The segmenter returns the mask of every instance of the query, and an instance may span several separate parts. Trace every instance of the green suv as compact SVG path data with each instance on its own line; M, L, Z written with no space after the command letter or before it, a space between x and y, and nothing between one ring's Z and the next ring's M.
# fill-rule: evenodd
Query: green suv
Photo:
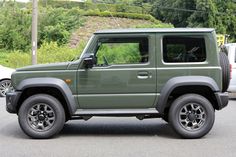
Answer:
M89 41L80 58L70 62L51 64L30 66L17 69L12 75L13 92L7 93L6 100L6 108L8 112L18 114L19 123L23 131L29 136L33 138L49 138L61 131L66 121L77 119L87 120L94 116L110 116L114 117L127 116L134 116L141 120L147 118L162 118L171 125L176 132L183 138L199 138L207 134L212 128L215 118L215 110L220 110L228 104L228 93L225 92L228 87L230 75L229 65L227 57L224 53L219 53L217 47L215 29L170 28L172 29L134 29L106 30L95 32Z

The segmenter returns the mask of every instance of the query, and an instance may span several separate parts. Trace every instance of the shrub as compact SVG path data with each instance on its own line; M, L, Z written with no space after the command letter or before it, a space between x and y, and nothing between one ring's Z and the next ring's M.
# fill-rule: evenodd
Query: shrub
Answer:
M59 45L55 42L49 42L51 43L44 42L38 51L38 62L39 64L44 63L51 63L60 62L69 61L73 59L77 56L80 55L85 45L83 42L80 43L78 47L73 49L68 47L69 46L57 46Z
M119 12L136 13L145 13L149 14L151 10L151 6L147 4L143 5L143 7L131 5L133 4L128 2L121 4L123 3L115 4L94 3L88 2L84 2L60 1L49 1L48 4L49 5L56 8L60 8L61 7L69 9L74 8L78 8L78 7L83 10L87 11L88 10L95 10L97 9L102 12L104 11Z
M138 19L148 20L156 24L160 24L161 22L149 14L143 14L131 13L115 12L110 12L108 11L102 12L95 10L96 11L92 10L90 10L86 12L85 11L83 15L88 16L93 16L108 17L114 16L115 17L125 18Z
M39 27L39 36L40 42L39 40L39 45L43 43L43 41L50 42L56 42L60 45L65 44L67 43L70 37L71 31L82 25L82 24L84 20L81 18L79 10L75 9L70 9L58 8L54 9L52 8L48 8L45 10L41 12L43 12L39 17L39 22L40 20Z
M48 43L47 42L43 42L43 43L37 52L37 56L38 64L51 63L69 61L73 59L76 59L81 53L85 46L85 42L80 42L80 43L77 48L72 49L67 46L59 46L56 42L52 42ZM31 65L31 53L29 52L16 51L12 51L0 50L0 64L4 65L5 66L15 68Z
M175 27L171 24L164 23L161 23L157 24L145 24L137 25L136 28L173 28Z
M22 50L24 51L30 48L30 44L31 24L31 16L27 11L23 10L22 10L17 7L5 6L7 7L1 7L0 10L1 13L0 18L0 49L15 50Z
M5 7L0 7L0 49L11 50L6 52L17 50L24 51L29 51L31 47L31 14L32 10L25 8L22 9L14 5L14 6L10 5L10 6L6 5ZM39 24L38 33L39 38L38 45L40 46L43 41L51 42L52 41L56 42L60 45L67 43L70 37L72 31L78 27L81 26L84 21L80 15L80 11L77 9L52 8L40 8L39 15L39 21L38 19Z
M29 53L25 53L20 51L10 51L10 52L7 57L6 60L6 64L5 66L13 68L22 67L28 65L32 64L31 63L31 55Z

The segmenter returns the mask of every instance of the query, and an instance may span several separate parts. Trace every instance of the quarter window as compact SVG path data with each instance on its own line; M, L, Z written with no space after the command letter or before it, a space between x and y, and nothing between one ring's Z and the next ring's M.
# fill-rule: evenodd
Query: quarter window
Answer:
M167 36L163 38L163 58L165 62L202 62L206 60L205 40L204 39L203 37L189 37L181 36L183 37L177 36Z

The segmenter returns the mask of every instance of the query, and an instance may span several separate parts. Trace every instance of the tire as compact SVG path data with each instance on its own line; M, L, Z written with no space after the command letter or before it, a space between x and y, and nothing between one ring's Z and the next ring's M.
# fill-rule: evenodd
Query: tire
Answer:
M0 81L0 97L5 97L6 96L6 92L12 88L11 81L12 80L2 80L4 81Z
M21 128L24 132L24 133L33 138L40 139L44 139L49 138L55 135L61 131L64 125L65 121L65 114L64 109L59 101L55 98L49 95L45 94L36 94L26 99L21 106L18 113L18 120Z
M220 64L222 71L222 92L226 92L228 88L230 81L230 64L228 58L226 54L222 52L219 53L220 60Z
M211 129L214 123L215 117L215 113L212 104L204 97L200 95L196 94L186 94L177 98L172 104L169 111L169 122L172 127L175 131L177 133L182 137L192 139L196 138L200 138L207 134Z

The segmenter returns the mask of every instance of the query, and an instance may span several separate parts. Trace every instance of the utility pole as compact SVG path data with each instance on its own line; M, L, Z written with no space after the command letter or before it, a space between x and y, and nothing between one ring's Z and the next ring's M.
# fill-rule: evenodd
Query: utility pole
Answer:
M38 19L38 4L37 0L33 0L33 4L32 8L33 6L32 13L32 62L33 66L35 64L37 64L37 27L38 21L37 23Z

